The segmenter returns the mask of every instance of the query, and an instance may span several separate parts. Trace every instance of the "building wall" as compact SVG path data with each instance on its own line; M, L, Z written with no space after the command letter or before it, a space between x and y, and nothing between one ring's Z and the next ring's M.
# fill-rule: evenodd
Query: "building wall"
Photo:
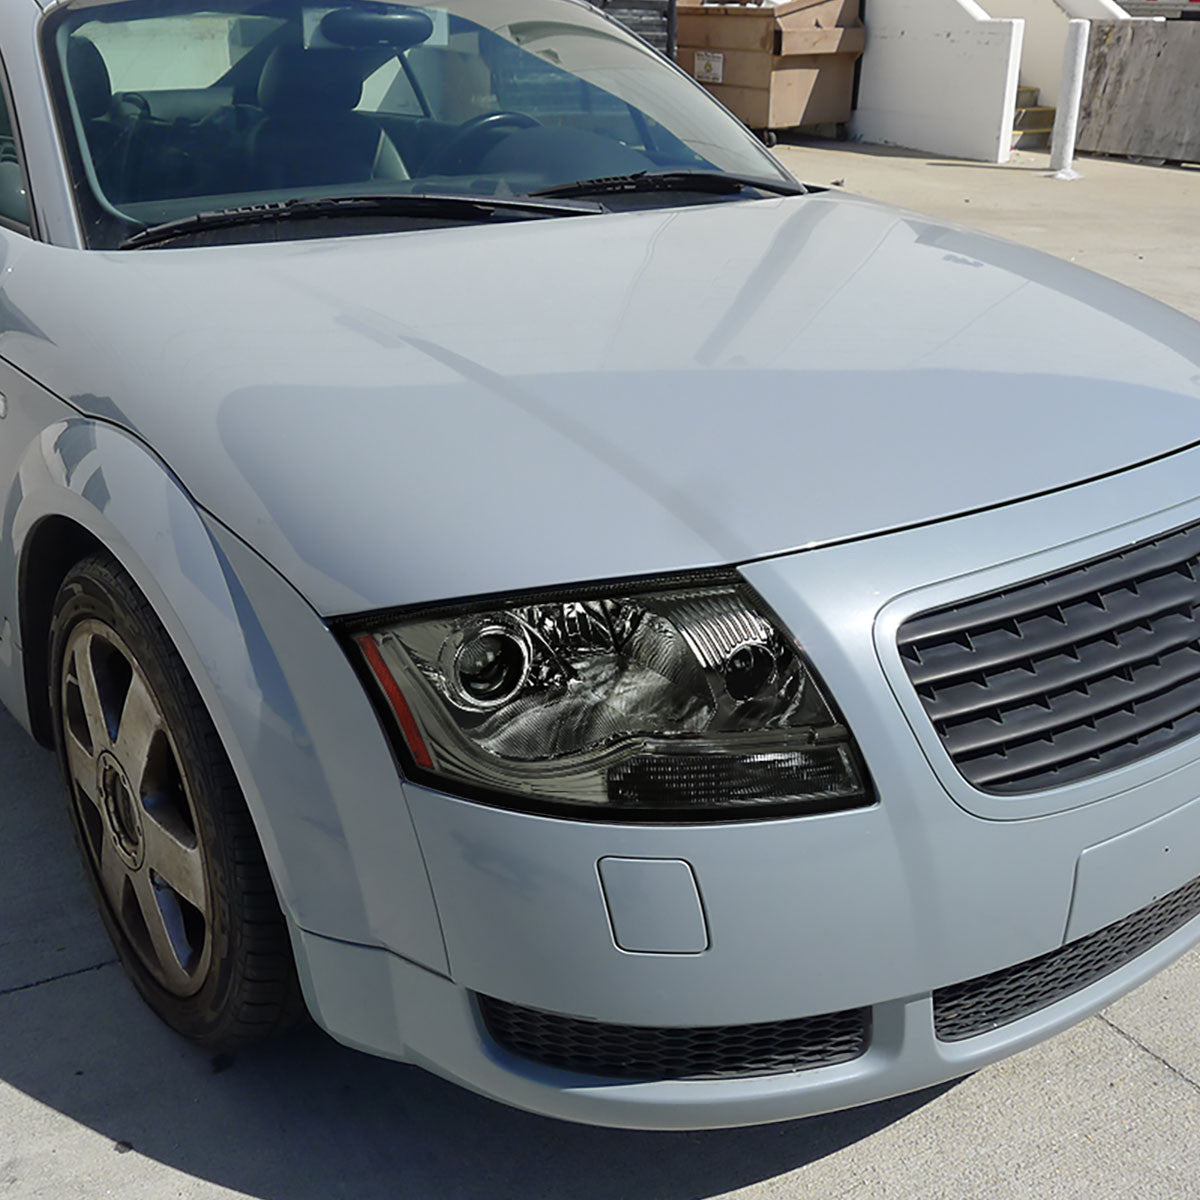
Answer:
M179 21L151 19L128 24L87 23L79 31L97 45L108 66L114 91L152 91L167 87L205 87L220 77L231 66L230 35L231 17L201 16L188 20L188 37L181 40Z
M1001 162L1009 159L1024 25L1021 20L993 19L973 0L870 0L858 109L852 126L855 136L866 141L903 146L952 157Z
M1020 73L1020 84L1040 88L1042 105L1057 107L1058 103L1067 33L1067 21L1073 18L1108 21L1129 19L1127 13L1113 0L986 0L993 16L1024 19L1026 26Z

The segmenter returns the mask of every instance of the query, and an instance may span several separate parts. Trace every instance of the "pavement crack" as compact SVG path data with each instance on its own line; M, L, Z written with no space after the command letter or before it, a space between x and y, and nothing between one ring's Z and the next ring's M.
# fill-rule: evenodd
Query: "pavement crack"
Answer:
M1136 1037L1119 1026L1104 1014L1100 1013L1097 1018L1121 1037L1159 1063L1180 1080L1195 1091L1200 1094L1200 1084L1169 1061L1146 1045Z
M9 988L0 989L0 998L40 987L46 984L96 971L104 967L116 964L117 960L114 957L94 964Z

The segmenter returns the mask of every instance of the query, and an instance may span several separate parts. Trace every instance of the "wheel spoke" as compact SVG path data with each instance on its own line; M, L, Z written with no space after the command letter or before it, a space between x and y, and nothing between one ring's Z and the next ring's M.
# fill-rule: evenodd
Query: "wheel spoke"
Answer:
M177 985L188 982L187 966L192 954L177 899L169 889L156 887L148 870L142 870L133 877L135 897L150 941L151 951L167 983Z
M63 739L70 772L78 792L99 809L97 790L97 767L95 755L89 755L84 747L79 742L69 728L63 728Z
M114 911L119 914L122 908L124 895L129 873L115 846L108 836L101 839L99 851L99 876L102 888Z
M80 691L81 705L91 738L94 755L111 745L111 739L95 674L91 651L94 638L88 635L79 641L75 649L73 659L73 672L75 681Z
M148 812L143 817L143 834L145 841L145 866L157 875L161 881L199 911L204 912L207 896L202 857L198 847L187 845L161 824Z
M143 680L135 672L130 684L119 721L114 751L125 770L135 791L140 793L145 776L152 743L156 734L162 729L163 721L157 705Z

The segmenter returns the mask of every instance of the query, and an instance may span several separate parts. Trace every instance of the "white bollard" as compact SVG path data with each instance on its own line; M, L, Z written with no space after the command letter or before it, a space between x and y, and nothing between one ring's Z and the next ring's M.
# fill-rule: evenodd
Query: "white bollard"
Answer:
M1064 59L1062 83L1052 139L1051 168L1057 179L1072 180L1082 177L1073 168L1090 32L1090 21L1074 19L1068 22L1068 35Z

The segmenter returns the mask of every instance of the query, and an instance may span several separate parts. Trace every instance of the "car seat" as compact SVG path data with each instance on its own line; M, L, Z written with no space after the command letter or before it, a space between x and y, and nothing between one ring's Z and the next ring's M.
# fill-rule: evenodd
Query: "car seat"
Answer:
M67 49L67 77L83 127L89 153L101 188L111 199L119 188L128 149L129 123L114 113L114 99L109 72L100 51L91 40L81 35L74 35L69 38Z
M409 177L397 150L378 123L368 115L354 111L362 96L363 67L359 55L343 50L308 50L292 45L276 47L264 65L258 88L258 103L265 116L249 137L249 164L254 186L262 191L361 182L379 178L404 180Z

